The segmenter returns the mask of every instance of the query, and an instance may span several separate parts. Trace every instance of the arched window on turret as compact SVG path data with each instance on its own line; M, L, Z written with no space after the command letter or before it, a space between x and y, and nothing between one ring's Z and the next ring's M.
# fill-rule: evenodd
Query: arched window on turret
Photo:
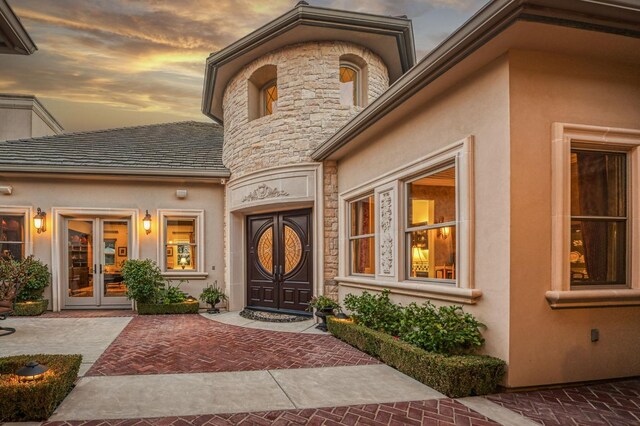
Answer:
M349 54L340 57L339 77L340 87L340 102L342 105L355 106L365 106L367 102L367 85L366 62L357 56Z
M248 120L250 121L258 118L276 113L277 109L278 94L277 77L277 69L275 65L264 65L254 71L248 81Z

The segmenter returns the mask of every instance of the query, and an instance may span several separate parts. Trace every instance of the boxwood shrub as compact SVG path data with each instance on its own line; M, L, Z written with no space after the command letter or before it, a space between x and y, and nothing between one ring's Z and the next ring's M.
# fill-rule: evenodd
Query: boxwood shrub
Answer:
M19 316L36 316L40 315L46 311L48 306L48 299L42 299L42 300L22 302L16 302L14 307L14 311L12 315Z
M138 314L143 315L175 314L197 314L199 310L199 302L196 300L189 299L183 302L177 303L154 304L138 303L137 308Z
M328 322L328 329L333 335L351 345L377 358L386 364L452 398L487 394L495 392L506 371L506 363L498 358L480 355L446 355L428 352L383 332L376 331L348 320L339 320L331 317Z
M78 373L82 359L82 355L20 355L0 358L0 422L19 421L37 421L46 420L72 389ZM49 367L43 378L36 381L21 382L14 373L32 359Z

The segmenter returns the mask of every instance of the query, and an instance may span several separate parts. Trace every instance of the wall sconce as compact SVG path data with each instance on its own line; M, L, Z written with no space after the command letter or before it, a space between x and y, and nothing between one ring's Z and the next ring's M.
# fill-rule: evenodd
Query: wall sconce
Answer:
M143 219L143 227L147 235L150 233L151 233L151 224L152 220L151 215L150 215L148 210L146 210L146 214Z
M34 223L34 227L36 228L38 234L39 234L46 231L46 213L43 212L40 207L37 207L37 212L33 219Z
M15 374L23 381L31 381L35 380L40 379L49 368L45 365L40 364L35 361L30 361L24 366L17 370Z

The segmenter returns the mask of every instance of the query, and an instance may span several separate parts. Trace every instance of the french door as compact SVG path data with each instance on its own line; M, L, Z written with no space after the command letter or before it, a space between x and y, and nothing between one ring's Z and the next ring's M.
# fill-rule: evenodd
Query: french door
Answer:
M122 263L129 258L130 236L130 220L126 219L96 218L66 218L64 232L65 253L64 258L66 275L65 308L126 308L132 306L126 297L126 286L123 280L121 271Z
M260 309L290 311L305 311L313 293L313 272L311 210L299 210L288 212L251 216L247 218L247 259L247 306Z

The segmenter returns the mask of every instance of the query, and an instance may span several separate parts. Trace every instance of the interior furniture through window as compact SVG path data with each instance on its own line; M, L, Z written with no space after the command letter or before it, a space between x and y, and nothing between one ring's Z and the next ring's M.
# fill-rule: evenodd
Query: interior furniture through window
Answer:
M23 215L0 214L0 255L3 257L9 257L19 261L23 259L25 255L25 216Z

